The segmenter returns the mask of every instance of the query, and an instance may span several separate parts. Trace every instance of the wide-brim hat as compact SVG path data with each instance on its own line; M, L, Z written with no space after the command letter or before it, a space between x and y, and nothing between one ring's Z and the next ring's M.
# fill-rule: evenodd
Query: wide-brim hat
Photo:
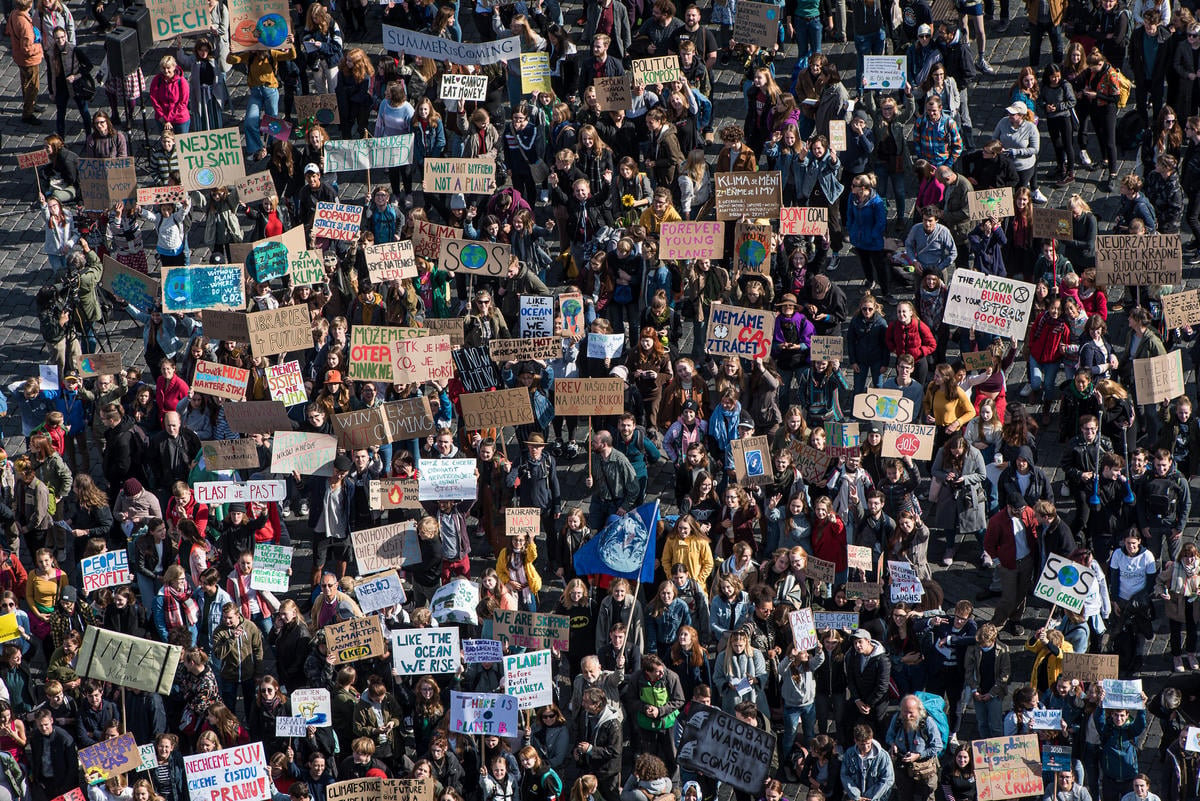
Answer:
M526 445L546 445L545 437L542 434L534 433L528 436L530 437L522 443Z

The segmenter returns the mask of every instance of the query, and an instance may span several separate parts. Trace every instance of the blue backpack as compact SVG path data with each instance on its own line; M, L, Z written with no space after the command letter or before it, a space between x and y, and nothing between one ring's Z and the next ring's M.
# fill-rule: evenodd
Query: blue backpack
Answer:
M938 754L939 758L943 755L948 744L950 733L945 701L941 696L921 691L914 693L922 702L929 717L933 719L941 735L942 747Z

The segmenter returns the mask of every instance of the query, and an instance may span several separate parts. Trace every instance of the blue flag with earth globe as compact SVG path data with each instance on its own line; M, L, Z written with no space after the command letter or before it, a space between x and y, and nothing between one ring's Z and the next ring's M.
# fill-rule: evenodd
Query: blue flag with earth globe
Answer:
M580 547L574 557L575 572L580 575L605 574L634 581L653 582L656 548L656 534L659 517L659 501L653 501L636 508L622 517L612 517L600 531Z

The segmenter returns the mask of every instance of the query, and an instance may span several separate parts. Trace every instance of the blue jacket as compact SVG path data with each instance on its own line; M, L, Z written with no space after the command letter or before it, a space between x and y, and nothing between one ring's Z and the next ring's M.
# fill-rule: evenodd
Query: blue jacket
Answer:
M848 748L843 756L841 766L841 780L845 797L854 799L865 798L875 801L887 801L895 781L891 757L882 744L873 739L868 756L862 756L856 746Z
M804 159L793 162L791 169L794 174L793 183L797 198L807 202L818 185L827 200L832 203L839 199L844 188L840 180L841 163L833 161L830 153L819 159L815 158L811 152Z
M1003 277L1007 277L1002 248L1007 244L1007 240L1001 227L996 227L989 236L984 234L982 223L973 229L968 237L970 249L974 257L974 267L977 271L987 274Z
M162 328L157 342L168 358L174 358L182 352L192 337L204 333L198 315L179 316L163 313L162 318ZM127 303L127 313L143 326L143 336L144 348L148 351L150 343L150 313Z
M657 646L669 647L675 641L680 627L684 625L692 625L691 615L686 603L677 596L668 607L657 617L652 616L648 609L645 618L647 647L657 650Z
M426 129L419 122L415 116L410 122L411 130L414 136L413 165L422 165L426 157L439 158L445 150L446 144L445 129L440 120Z
M714 594L714 598L711 602L709 619L711 632L714 639L720 642L726 634L741 627L742 624L748 620L753 608L747 593L743 590L732 602L726 600L718 594Z
M853 129L848 130L847 143L848 148L845 152L844 162L847 171L851 176L870 172L871 157L875 148L873 132L868 128L861 134L855 133Z
M944 746L940 732L933 717L926 714L924 719L918 726L917 731L910 735L904 731L901 717L898 712L893 718L886 735L886 742L889 747L894 746L898 748L901 754L914 753L919 753L922 759L926 759L939 756ZM848 658L857 658L853 654Z
M1133 718L1126 726L1118 727L1111 723L1103 709L1097 709L1094 714L1094 721L1100 740L1100 763L1101 771L1105 778L1121 782L1129 782L1139 771L1138 748L1138 739L1146 727L1146 710L1131 711Z
M796 174L793 170L793 166L801 160L793 150L783 150L778 142L768 142L764 148L759 161L760 169L765 170L779 170L782 174L785 184L795 189Z
M364 211L376 244L383 244L392 242L397 240L404 223L403 217L394 204L389 202L383 209L379 209L373 201L368 200Z
M882 251L884 247L884 239L887 221L887 209L885 201L874 191L865 204L860 206L855 198L851 198L847 206L846 230L851 243L855 247L869 251Z
M739 438L738 425L741 415L741 406L739 402L733 411L728 411L720 404L715 408L708 422L708 434L715 442L724 455L724 468L729 470L734 468L732 451L730 443Z
M662 454L651 439L647 437L644 430L639 427L634 430L634 436L630 442L625 441L619 432L615 433L613 439L614 448L625 455L634 469L635 473L639 479L647 477L647 460L656 462L662 458Z
M868 365L886 363L889 359L886 342L887 321L881 314L877 313L869 319L864 319L861 314L855 314L850 320L845 340L847 348L847 364L857 364L861 367Z
M65 423L69 428L71 434L82 434L86 432L87 425L86 402L77 391L62 390L50 390L43 393L48 399L52 401L55 409L63 414Z

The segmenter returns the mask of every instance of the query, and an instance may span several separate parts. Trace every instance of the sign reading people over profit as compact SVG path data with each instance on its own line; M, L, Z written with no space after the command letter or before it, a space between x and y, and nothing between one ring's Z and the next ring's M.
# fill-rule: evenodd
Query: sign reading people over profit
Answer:
M162 272L162 312L183 314L212 308L242 310L246 305L245 286L242 266L237 264L232 265L214 264L215 265L164 266Z
M519 704L514 697L502 694L488 693L461 693L451 690L450 721L450 731L471 735L494 735L500 737L509 737L518 731Z
M738 220L744 217L775 219L779 217L782 200L782 177L779 171L761 172L738 172L716 173L715 178L715 194L716 216L718 220Z
M85 630L74 670L78 675L142 691L166 695L170 693L182 649L178 646L164 644L104 629L97 626L90 626Z
M770 311L744 308L722 303L713 303L710 308L704 352L718 357L735 356L746 359L765 358L769 355L774 332L776 314Z
M1182 283L1183 277L1182 248L1180 234L1109 234L1096 236L1096 247L1097 285L1151 286L1156 284L1169 285Z
M548 649L505 656L504 661L504 682L505 694L517 698L520 710L533 709L553 703L553 687L551 651Z
M555 380L555 412L560 415L601 416L622 414L624 410L624 381L618 378L560 379Z
M85 592L89 592L107 587L120 586L130 583L132 579L128 565L128 549L117 549L81 559L80 562Z
M958 269L954 273L949 287L944 316L944 323L1018 340L1023 339L1030 319L1035 287L1031 284L1017 280L995 276L972 270Z
M339 664L382 656L386 653L380 615L372 614L326 625L322 630L327 644L328 652L334 656Z
M760 794L770 771L771 761L776 749L776 737L767 731L747 723L715 707L706 707L689 718L681 738L678 757L679 764L687 770L702 774L750 794Z
M392 643L393 668L397 675L425 675L457 672L460 666L459 629L454 627L398 630L391 633Z
M408 564L415 564L421 561L420 546L414 522L390 523L392 524L352 532L351 537L356 562L361 574L366 575L391 569L401 568Z
M1184 381L1182 363L1182 350L1176 349L1158 356L1133 360L1133 371L1137 403L1141 405L1149 405L1172 400L1184 394Z
M1085 600L1095 584L1095 578L1090 568L1076 563L1065 557L1055 554L1049 554L1034 591L1035 597L1041 598L1055 605L1076 613L1081 613Z
M564 652L569 647L570 621L569 616L514 610L495 610L493 618L493 636L497 639L508 643L511 648L557 648Z
M1038 735L1026 734L972 741L972 746L978 801L998 801L1005 799L1033 796L1041 797L1043 789Z
M453 158L427 158L424 163L423 188L425 192L445 194L490 194L495 191L495 162L488 160Z
M722 257L724 252L724 223L719 221L698 221L694 222L664 222L661 227L659 243L660 257L667 260L682 259L717 259Z
M237 128L231 128L176 134L176 148L178 152L181 184L187 191L203 191L222 186L233 186L246 177L243 159L241 133Z
M515 36L484 43L474 43L458 42L439 36L425 34L384 24L383 29L383 44L386 50L464 65L484 65L504 62L520 55L520 38Z
M274 788L262 741L225 749L184 757L183 761L188 787L190 801L269 801L273 796Z
M320 238L345 241L356 241L359 235L363 213L362 207L357 205L318 201L311 232L313 240Z

